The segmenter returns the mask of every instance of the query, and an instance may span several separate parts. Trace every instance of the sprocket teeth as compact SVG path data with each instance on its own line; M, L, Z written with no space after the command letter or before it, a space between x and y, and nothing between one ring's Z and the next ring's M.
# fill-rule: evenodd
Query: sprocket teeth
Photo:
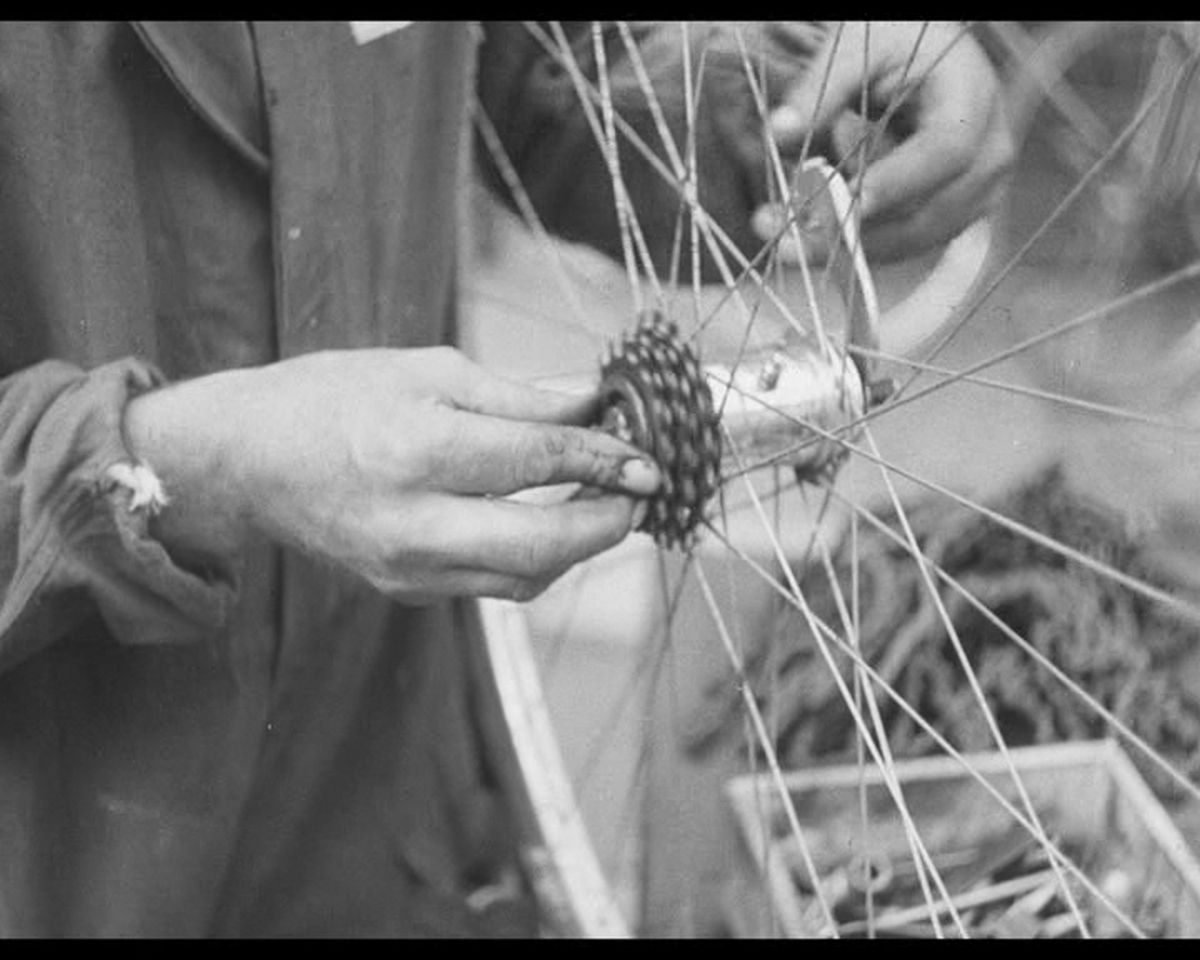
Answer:
M663 485L651 500L640 530L649 533L660 546L690 548L720 479L721 435L711 392L693 348L679 336L677 325L657 311L643 315L637 327L604 351L601 391L604 399L600 422L631 421L633 442L655 459L663 474ZM620 417L606 417L615 405L621 405Z

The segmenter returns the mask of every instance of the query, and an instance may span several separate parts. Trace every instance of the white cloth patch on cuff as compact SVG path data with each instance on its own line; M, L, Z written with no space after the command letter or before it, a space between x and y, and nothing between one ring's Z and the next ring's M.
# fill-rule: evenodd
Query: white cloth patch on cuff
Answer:
M149 465L139 462L116 462L106 469L106 478L129 491L130 495L129 511L134 512L145 510L151 517L156 515L170 502L160 481Z

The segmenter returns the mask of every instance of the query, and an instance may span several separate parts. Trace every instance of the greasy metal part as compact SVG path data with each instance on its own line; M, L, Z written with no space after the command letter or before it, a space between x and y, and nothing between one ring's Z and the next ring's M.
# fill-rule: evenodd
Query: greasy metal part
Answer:
M793 357L777 351L741 360L734 369L718 363L701 367L692 350L680 339L674 325L653 313L613 347L602 368L600 428L648 452L665 474L663 490L652 499L641 528L664 546L687 546L723 476L735 474L739 469L769 462L794 469L801 480L817 481L835 471L845 457L845 446L822 434L842 430L860 418L867 408L867 395L857 367L845 355L810 351Z
M701 365L690 344L680 337L675 324L654 310L640 317L637 327L608 349L602 363L600 428L642 449L653 457L664 474L663 488L652 499L640 528L663 546L688 547L723 476L768 463L792 468L800 481L817 481L832 476L845 458L847 448L827 433L852 441L855 432L847 431L872 405L884 402L893 390L889 381L873 379L872 360L814 340L792 339L784 349L739 358L735 365ZM848 344L877 349L879 310L873 282L859 245L852 196L846 183L825 161L811 160L802 166L795 177L795 206L807 232L822 232L830 260L830 274L846 306Z
M623 337L604 360L600 390L602 401L600 427L648 452L663 472L663 484L658 493L650 499L646 515L639 529L651 534L661 546L689 547L704 515L704 509L719 485L722 441L709 387L692 348L680 338L676 326L657 313L644 314L637 328Z
M734 371L723 365L706 365L705 372L725 434L731 439L736 455L730 450L724 458L722 473L732 473L741 468L770 463L793 468L802 479L815 481L835 469L845 457L845 446L822 435L821 431L834 432L859 419L866 409L865 393L858 368L843 355L824 356L811 351L793 356L778 352L739 363Z

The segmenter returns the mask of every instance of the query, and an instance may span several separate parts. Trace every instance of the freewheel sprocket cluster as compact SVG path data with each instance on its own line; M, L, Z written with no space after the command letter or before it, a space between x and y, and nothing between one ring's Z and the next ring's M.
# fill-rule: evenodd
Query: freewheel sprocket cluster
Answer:
M695 530L704 518L704 510L719 484L722 448L718 419L711 393L693 348L680 338L677 326L657 312L644 314L637 327L608 349L601 369L601 428L637 446L651 456L663 472L663 485L650 502L639 530L650 534L660 546L687 548L694 542Z

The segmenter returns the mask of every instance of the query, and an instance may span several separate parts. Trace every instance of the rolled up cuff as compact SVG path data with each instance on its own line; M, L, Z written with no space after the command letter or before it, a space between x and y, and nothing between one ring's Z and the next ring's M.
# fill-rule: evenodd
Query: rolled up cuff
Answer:
M160 509L169 509L169 492L162 489L151 465L138 461L127 447L122 428L125 407L136 396L163 384L165 379L153 366L129 357L78 375L47 409L37 431L42 463L58 466L44 490L52 520L48 539L56 557L39 592L84 588L93 599L115 638L124 643L188 642L213 633L227 622L238 588L237 561L233 558L200 570L183 568L151 532L151 517Z

